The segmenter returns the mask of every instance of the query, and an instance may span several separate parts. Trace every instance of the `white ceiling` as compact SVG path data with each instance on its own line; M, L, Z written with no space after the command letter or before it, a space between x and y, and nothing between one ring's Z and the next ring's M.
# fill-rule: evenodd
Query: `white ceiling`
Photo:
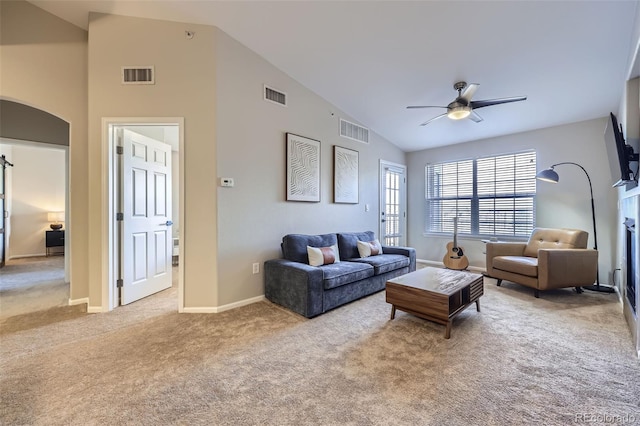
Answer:
M637 0L607 1L385 1L226 1L79 1L29 0L34 4L86 29L89 11L215 25L335 106L406 151L411 151L603 117L618 110L623 88L631 68L632 41L639 4ZM418 124L445 111L440 109L406 110L408 104L446 105L457 96L452 84L460 80L481 84L473 100L527 95L527 101L484 108L477 111L485 120L479 123L441 119L423 127Z

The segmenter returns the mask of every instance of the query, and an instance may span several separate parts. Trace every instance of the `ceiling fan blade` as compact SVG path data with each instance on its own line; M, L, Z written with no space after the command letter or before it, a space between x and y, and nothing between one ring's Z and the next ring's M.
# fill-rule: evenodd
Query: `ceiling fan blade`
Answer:
M468 103L471 102L471 99L475 93L479 86L479 84L471 83L466 86L466 87L462 92L460 98L466 100Z
M483 121L483 118L476 113L477 112L472 111L468 117L471 120L477 123Z
M514 102L523 101L527 99L526 95L521 97L516 97L502 98L490 100L471 101L469 105L471 107L474 109L482 108L483 107L501 104Z
M430 108L448 108L445 106L408 106L405 108L409 109L413 109Z
M443 113L443 114L437 116L430 119L425 122L420 124L420 126L424 126L430 123L431 122L443 117L444 117L448 114L447 113Z

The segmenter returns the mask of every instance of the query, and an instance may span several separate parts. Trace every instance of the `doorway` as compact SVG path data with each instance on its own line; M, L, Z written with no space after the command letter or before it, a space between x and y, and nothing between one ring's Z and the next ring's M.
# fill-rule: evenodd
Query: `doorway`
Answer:
M406 166L381 160L380 165L380 229L379 234L381 237L383 245L392 246L404 246L406 243L406 212L407 208L406 193Z
M6 182L6 168L14 166L6 158L4 154L0 156L0 268L5 267L6 257L6 241L5 224L8 213L5 206L6 188L5 180Z
M52 144L31 142L2 138L0 142L0 160L2 171L2 197L0 197L1 227L0 237L4 246L2 255L5 259L5 266L0 271L0 295L2 306L0 314L3 318L68 306L70 297L69 262L70 255L66 247L66 224L64 219L68 204L68 147Z
M103 311L111 310L170 287L173 275L177 272L178 300L178 312L183 308L183 297L182 238L180 234L183 201L183 171L182 162L183 118L115 118L103 120L104 138L109 154L109 195L108 236L110 249L108 259L108 279L103 284Z

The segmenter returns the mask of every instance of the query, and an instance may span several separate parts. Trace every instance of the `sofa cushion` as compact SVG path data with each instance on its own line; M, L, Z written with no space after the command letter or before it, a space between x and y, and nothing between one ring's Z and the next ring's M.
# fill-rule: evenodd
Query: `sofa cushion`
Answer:
M370 264L374 269L374 274L378 275L409 266L411 260L407 256L395 254L382 254L380 255L363 258L348 259L353 262Z
M374 232L370 231L354 233L338 233L337 236L338 241L339 249L342 259L346 259L359 258L360 254L358 250L357 243L359 241L371 241L375 240L375 236Z
M284 236L281 244L283 256L285 259L297 262L308 264L309 262L307 250L307 246L316 247L328 247L337 244L337 238L336 234L311 235L295 234L289 234Z
M320 266L324 274L323 283L324 289L326 290L337 287L357 281L368 278L374 275L374 268L370 265L363 263L347 262L343 261L343 262Z
M493 268L522 275L534 277L538 277L538 259L535 257L507 256L498 256L493 258Z
M339 252L337 244L329 247L315 247L307 246L307 252L309 260L309 265L314 266L319 266L327 264L331 264L340 262Z
M357 241L357 245L359 254L361 258L383 254L382 247L379 241L377 239L372 241Z

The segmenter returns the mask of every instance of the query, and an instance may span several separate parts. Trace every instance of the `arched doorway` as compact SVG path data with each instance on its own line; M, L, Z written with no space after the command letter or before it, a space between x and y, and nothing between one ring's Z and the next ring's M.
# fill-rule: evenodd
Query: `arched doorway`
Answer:
M6 160L15 164L10 173L15 173L14 182L8 182L17 191L8 190L1 210L5 220L1 227L7 232L2 232L0 244L6 244L7 267L0 271L4 277L0 292L3 302L3 316L9 316L68 304L70 291L70 268L71 260L68 241L72 226L68 220L63 229L54 232L49 226L50 212L69 212L68 182L70 127L68 122L43 110L11 100L0 99L0 144L4 153L8 153ZM50 254L64 254L64 256L45 257ZM56 240L51 248L52 239Z

